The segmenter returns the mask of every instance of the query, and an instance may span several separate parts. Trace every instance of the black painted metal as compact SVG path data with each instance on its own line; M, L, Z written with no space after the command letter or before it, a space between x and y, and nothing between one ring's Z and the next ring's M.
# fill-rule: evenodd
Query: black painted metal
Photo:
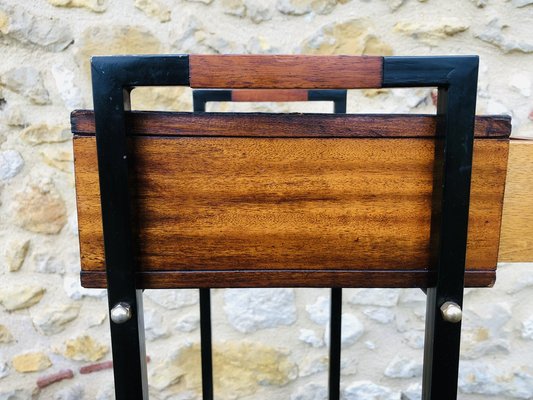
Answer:
M437 272L436 286L428 289L423 386L423 400L456 400L461 324L445 322L439 308L445 301L453 301L462 307L473 143L473 134L477 84L478 58L473 56L452 57L384 57L383 87L435 86L439 88L437 129L441 140L437 140L435 170L434 201L431 232L431 242L433 253L432 266ZM110 310L117 302L127 302L133 310L133 319L122 324L111 323L116 399L121 400L136 400L147 399L146 363L143 332L142 294L135 286L135 245L131 230L128 172L127 136L124 113L129 109L129 92L135 86L189 85L189 69L188 56L169 56L135 56L95 57L92 61L93 93L96 125L96 132L109 305ZM340 313L341 289L332 289L332 311ZM340 334L339 326L331 327L331 337ZM204 293L201 308L209 307L208 297ZM204 327L202 334L210 342L211 331ZM208 368L202 374L208 374Z
M308 90L308 101L332 101L334 105L334 113L346 113L347 103L347 90Z
M129 109L130 91L135 85L188 85L188 56L127 56L123 57L94 57L91 62L97 145L102 213L108 292L109 310L118 302L129 303L133 312L133 318L121 325L110 322L115 384L116 400L137 400L148 399L142 299L142 292L135 287L135 271L134 244L131 227L128 176L128 160L125 117L125 111Z
M418 57L414 58L384 57L383 87L424 86L438 86L437 133L441 139L437 140L435 164L432 223L431 230L432 266L437 272L436 286L427 289L426 327L422 399L427 400L452 400L457 398L457 385L460 345L461 323L449 323L443 319L440 308L446 301L453 301L462 307L463 297L470 189L472 164L475 110L477 89L478 57L472 56L451 57Z
M340 400L340 394L341 350L342 300L342 288L331 288L331 303L330 324L330 328L329 377L328 385L329 391L329 400Z
M200 318L201 340L201 357L202 379L202 396L203 400L213 400L213 371L212 348L211 310L210 289L206 288L199 289L200 297Z
M193 91L193 112L205 112L206 104L208 102L230 102L232 99L232 94L231 90L220 90L198 89Z

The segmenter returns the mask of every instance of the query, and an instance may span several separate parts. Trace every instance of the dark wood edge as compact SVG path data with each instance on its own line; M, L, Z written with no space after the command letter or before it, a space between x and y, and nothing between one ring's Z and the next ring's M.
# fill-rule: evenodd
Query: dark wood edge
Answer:
M145 289L154 288L166 289L175 288L221 288L232 287L236 288L253 287L318 287L369 288L373 287L394 288L424 288L432 286L436 274L425 271L316 271L312 270L264 271L247 271L166 271L137 273L137 287ZM497 276L495 270L484 270L482 271L467 271L465 275L465 287L492 287ZM106 288L106 277L105 272L81 271L81 283L84 288Z
M285 102L308 101L308 89L236 89L231 91L231 101L236 102Z
M211 113L199 114L189 113L136 111L127 113L126 119L129 127L129 134L143 136L209 136L232 137L366 137L394 137L409 138L434 137L436 129L436 115L408 114L280 114L248 113ZM502 115L496 116L476 116L475 136L479 138L508 138L511 132L510 117ZM90 110L76 110L71 113L72 132L79 136L95 135L94 112Z
M246 89L347 89L380 88L383 82L383 56L314 55L189 55L190 87L195 88Z

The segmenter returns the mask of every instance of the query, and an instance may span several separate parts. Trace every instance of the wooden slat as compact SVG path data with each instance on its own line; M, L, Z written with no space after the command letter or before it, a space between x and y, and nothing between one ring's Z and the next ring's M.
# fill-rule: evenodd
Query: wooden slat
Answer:
M126 114L130 132L134 135L161 136L208 136L241 137L397 137L435 137L436 116L432 115L398 114L350 114L346 115L324 114L272 114L250 113L208 113L200 115L189 113L161 112L134 112ZM510 118L506 116L477 116L475 126L475 136L479 138L508 138L511 129ZM72 131L76 134L95 134L94 113L88 110L81 110L71 113Z
M194 88L260 89L340 89L379 88L382 84L383 57L363 56L341 56L267 55L190 55L190 86Z
M505 192L500 246L499 261L504 262L533 262L533 140L514 140L510 142L508 171Z
M434 143L433 139L333 139L301 138L297 140L285 138L176 138L138 137L132 140L136 207L139 254L139 264L143 271L175 271L176 279L183 279L186 273L197 270L218 271L269 270L318 271L345 270L366 270L367 279L372 279L373 271L379 275L384 270L396 270L398 281L389 285L420 286L420 278L416 271L427 269L429 254L428 243ZM469 269L485 275L485 282L492 281L497 259L503 190L506 168L508 141L504 139L476 140L475 146L467 264ZM85 272L104 270L104 265L95 142L94 137L82 136L75 139L76 176L82 267ZM414 271L408 281L400 278L402 272ZM296 283L309 274L300 272L298 277L289 282Z
M308 91L304 89L290 89L286 90L268 89L257 90L237 89L231 91L232 101L235 102L287 102L308 101Z

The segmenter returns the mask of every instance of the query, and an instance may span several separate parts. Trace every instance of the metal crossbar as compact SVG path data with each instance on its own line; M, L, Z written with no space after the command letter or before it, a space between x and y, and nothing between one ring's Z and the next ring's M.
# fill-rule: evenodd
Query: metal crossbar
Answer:
M456 310L462 308L473 144L474 120L477 84L478 58L474 56L436 57L348 57L323 59L301 56L255 56L244 60L248 65L262 59L276 63L276 57L285 57L282 66L287 75L279 79L272 74L272 68L253 69L253 74L259 74L261 82L243 83L240 87L310 88L314 85L324 89L376 87L438 87L438 113L435 177L431 231L432 267L435 271L436 285L427 289L426 332L422 398L426 400L452 400L457 398L457 386L460 334L460 313L447 313L447 304ZM130 90L136 86L193 86L199 82L211 82L214 87L231 88L242 74L231 69L235 59L230 56L205 56L170 55L166 56L139 56L93 57L92 62L93 92L106 267L116 398L120 400L148 400L142 305L142 294L135 282L136 263L132 233L128 171L127 131L125 111L129 110ZM318 78L305 79L308 69L301 70L299 59L310 65L317 64ZM218 64L198 75L197 71L205 57L212 57ZM339 66L339 74L327 69L328 65ZM228 68L228 76L216 73ZM370 73L363 68L371 63ZM364 73L358 74L358 68L362 68Z
M329 366L328 387L330 400L340 400L341 341L342 311L342 288L332 288L330 299L330 335ZM210 301L210 288L199 289L200 307L201 345L202 381L202 392L203 400L213 400L213 380L211 314ZM193 112L206 112L206 102L233 102L232 90L217 90L193 90ZM347 95L347 90L307 90L304 97L309 101L332 101L334 105L334 113L346 113ZM263 99L268 99L268 93Z

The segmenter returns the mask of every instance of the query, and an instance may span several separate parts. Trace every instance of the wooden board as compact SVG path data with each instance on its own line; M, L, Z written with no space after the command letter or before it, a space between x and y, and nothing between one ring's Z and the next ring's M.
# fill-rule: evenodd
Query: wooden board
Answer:
M533 262L533 140L515 140L510 142L508 171L505 192L500 246L499 261L504 262Z
M190 87L195 88L258 89L349 89L366 88L380 88L382 83L383 58L371 56L341 56L263 55L190 55Z
M143 134L132 139L134 175L138 260L141 269L139 285L143 287L242 286L256 285L275 286L374 286L378 278L383 287L421 287L431 283L432 276L427 270L434 142L433 133L411 123L415 138L403 132L406 138L352 137L339 135L328 139L316 137L321 133L315 127L304 137L224 137L213 135L199 138L203 123L181 126L175 123L166 136ZM498 250L501 209L507 159L508 139L476 139L475 147L467 263L467 286L486 286L494 281ZM93 287L105 285L104 263L95 143L94 137L80 135L75 138L75 160L83 285ZM86 113L80 118L75 117L73 127L91 131ZM504 137L509 131L487 129L483 132L475 129L482 136ZM432 126L423 118L412 118L425 126ZM283 133L288 129L281 121L276 127ZM241 123L241 134L250 128ZM218 118L209 113L211 123ZM143 130L137 125L132 131ZM493 126L486 120L485 127Z
M304 89L290 89L286 90L270 89L251 90L243 89L231 90L231 101L236 102L285 102L308 101L308 91Z

